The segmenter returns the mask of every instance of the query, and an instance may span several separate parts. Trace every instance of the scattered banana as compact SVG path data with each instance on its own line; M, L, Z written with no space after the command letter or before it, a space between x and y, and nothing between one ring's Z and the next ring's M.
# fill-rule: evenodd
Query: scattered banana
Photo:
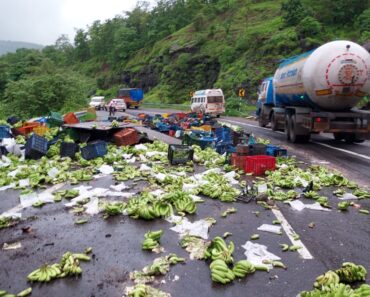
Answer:
M342 201L338 203L337 206L338 210L345 211L346 211L351 204L351 202L347 201Z
M151 231L147 232L144 236L144 240L142 244L142 249L147 250L152 250L159 247L159 242L160 238L163 233L162 229L158 231Z
M215 259L210 265L211 275L212 281L222 283L220 284L225 284L230 282L234 280L235 279L235 275L233 271L227 266L226 262L220 259Z
M237 209L233 207L231 208L229 208L221 214L221 217L225 218L229 215L228 214L236 213L237 211Z
M213 239L211 244L207 249L205 253L205 258L210 258L213 260L220 259L224 261L229 264L233 263L233 259L232 254L234 251L235 246L233 242L230 242L228 246L226 243L221 237L218 236Z
M290 250L289 249L289 245L287 244L280 244L281 247L283 252Z
M106 202L104 206L104 218L106 218L110 216L114 216L117 215L122 214L123 210L124 210L125 204L121 202Z
M46 264L37 269L30 273L27 277L28 280L34 282L48 282L58 277L61 273L61 268L58 264L54 264L50 266Z
M15 296L19 297L24 297L30 295L32 292L32 288L30 287L20 292Z
M259 234L254 234L250 236L251 241L252 240L256 240L260 238Z
M246 260L239 260L235 265L232 270L233 270L234 275L239 278L243 278L248 274L254 273L255 272L255 268L253 264Z
M364 266L355 264L350 262L346 262L342 264L342 268L339 269L335 271L339 277L340 281L346 283L350 283L358 281L365 281L367 273L367 272Z
M317 277L315 282L314 285L315 288L319 288L320 289L326 286L328 286L332 284L339 284L340 280L338 274L331 270L330 270L325 273Z

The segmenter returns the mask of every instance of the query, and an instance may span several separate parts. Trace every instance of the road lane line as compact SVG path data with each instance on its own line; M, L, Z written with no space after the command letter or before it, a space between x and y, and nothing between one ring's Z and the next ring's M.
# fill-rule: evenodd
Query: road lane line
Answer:
M327 144L321 143L315 141L311 141L311 143L313 143L326 147L343 152L349 154L368 160L370 160L370 156L368 156L360 154L350 151L344 149L331 146Z
M292 227L283 215L280 210L276 209L273 208L272 211L277 219L277 220L281 221L281 225L283 229L289 238L292 244L301 246L302 247L296 251L300 254L301 258L308 260L313 259L313 257L301 240L294 240L292 234L296 234Z
M370 156L368 156L340 148L335 147L330 145L311 140L310 142L315 144L323 146L334 150L341 151L341 152L356 156L357 157L362 158L368 160L370 160ZM229 122L238 124L266 130L277 133L281 134L285 134L284 132L278 131L272 131L271 129L254 125L236 121L230 120L224 120Z

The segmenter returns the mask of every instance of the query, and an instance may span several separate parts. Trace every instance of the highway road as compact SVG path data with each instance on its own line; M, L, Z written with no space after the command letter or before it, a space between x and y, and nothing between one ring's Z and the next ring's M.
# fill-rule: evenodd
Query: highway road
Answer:
M295 211L288 205L279 202L277 211L265 210L253 202L249 203L238 202L226 204L219 201L206 198L204 203L198 205L197 213L188 217L192 221L210 217L216 218L217 222L210 230L210 238L228 232L233 232L228 239L235 243L234 260L245 259L243 245L253 233L259 233L261 238L255 242L268 246L269 251L279 256L287 266L288 270L274 269L268 273L259 272L225 286L212 283L208 265L205 261L190 260L187 252L179 246L179 235L169 229L172 225L164 220L146 221L132 219L126 216L117 216L104 220L101 214L89 217L88 223L79 226L73 223L78 217L68 211L62 203L50 203L41 208L28 207L22 211L24 220L14 227L0 230L0 247L5 243L21 242L21 248L13 250L0 250L0 290L5 289L15 293L29 286L26 280L26 275L46 262L55 263L65 251L80 252L90 245L93 249L93 261L82 264L83 273L81 277L56 280L47 284L33 285L33 296L53 296L57 297L74 296L98 297L102 296L121 297L126 286L132 286L128 273L134 270L139 270L153 261L158 255L141 250L141 243L147 231L163 229L164 233L161 243L167 253L174 253L186 258L186 263L173 266L167 275L157 280L153 285L175 297L242 297L295 297L302 290L310 290L315 279L318 275L330 269L339 268L342 262L349 261L364 265L370 273L369 247L370 243L370 216L360 214L354 207L345 213L339 212L334 208L328 212L309 210ZM369 159L368 143L350 146L355 155L346 152L348 148L342 144L334 143L326 137L314 137L321 144L312 143L304 145L287 145L284 140L284 136L257 127L255 122L239 118L220 118L238 124L259 136L271 139L274 144L283 144L288 148L290 153L307 162L328 162L330 166L340 169L344 169L347 174L351 173L355 180L369 183ZM0 214L19 204L19 190L10 189L0 192ZM269 224L279 217L291 230L280 235L257 231L258 227L264 223ZM303 250L298 252L282 252L279 243L293 244L297 242L292 239L292 232L299 234ZM108 187L116 182L108 175L84 184L94 187ZM131 192L139 192L146 184L142 181L127 181ZM330 205L336 205L338 199L331 194L333 189L329 188L321 193L328 196ZM220 214L229 207L236 207L238 212L222 219ZM370 210L370 199L357 202ZM129 115L144 111L128 110ZM71 188L70 184L60 185L62 189ZM106 118L106 113L99 113L102 119ZM157 109L146 112L158 113ZM40 193L49 189L39 189ZM302 199L307 204L310 200ZM205 169L197 167L197 171ZM370 282L369 274L366 281Z

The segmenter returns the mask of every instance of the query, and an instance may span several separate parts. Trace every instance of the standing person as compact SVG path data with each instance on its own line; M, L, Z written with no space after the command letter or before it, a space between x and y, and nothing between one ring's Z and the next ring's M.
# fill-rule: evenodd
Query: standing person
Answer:
M113 115L114 117L117 109L116 107L116 103L115 102L112 104L113 108L113 112L112 110Z
M109 116L113 116L114 114L114 108L113 103L112 101L109 105Z

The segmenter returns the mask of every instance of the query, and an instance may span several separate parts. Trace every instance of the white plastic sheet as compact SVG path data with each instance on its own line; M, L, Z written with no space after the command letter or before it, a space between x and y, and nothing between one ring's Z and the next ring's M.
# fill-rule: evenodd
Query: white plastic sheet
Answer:
M97 198L92 198L85 206L86 208L85 213L90 215L94 215L99 213L99 199Z
M135 145L135 149L140 150L147 150L148 148L143 144L137 144L139 145Z
M208 239L208 231L211 224L209 221L205 220L199 220L192 223L185 217L183 218L179 217L181 218L175 216L173 219L169 218L169 221L175 222L176 224L177 225L169 229L180 234L180 238L187 235L196 236L204 239Z
M119 192L123 190L129 188L123 183L122 183L115 185L111 185L110 188L111 189L115 191Z
M246 250L244 254L246 257L248 261L255 265L267 265L263 263L265 262L263 261L277 261L281 259L281 258L272 253L268 251L266 246L256 243L250 242L252 241L247 241L242 247ZM269 267L272 268L272 265L268 264Z
M354 195L351 193L346 193L341 197L338 198L341 200L358 200L358 197Z
M114 168L112 166L108 165L103 165L98 168L99 172L102 172L100 173L108 175L114 172Z
M301 211L304 209L308 209L322 211L330 211L332 210L323 207L317 202L316 202L312 204L305 204L299 200L296 200L292 201L287 201L287 202L294 210Z
M48 172L48 176L54 179L57 175L58 175L59 171L56 167L51 168Z
M257 230L262 231L278 234L281 234L282 232L282 228L279 226L268 224L262 224L261 226L257 228Z
M14 183L12 183L6 186L0 187L0 191L4 191L11 188L13 188L17 185Z

